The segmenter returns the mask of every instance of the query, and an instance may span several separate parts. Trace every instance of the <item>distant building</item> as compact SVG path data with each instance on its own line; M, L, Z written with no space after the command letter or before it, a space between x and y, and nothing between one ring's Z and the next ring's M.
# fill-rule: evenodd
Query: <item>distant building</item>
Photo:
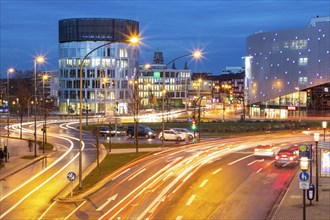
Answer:
M318 17L311 19L309 26L305 28L266 32L261 32L248 36L247 40L246 72L246 85L248 89L245 97L250 106L250 114L253 116L258 116L270 118L282 118L306 116L312 115L317 116L330 116L330 46L330 17Z
M130 98L128 85L128 81L134 78L137 72L138 64L138 51L137 47L129 45L127 41L127 36L135 35L139 35L139 23L136 21L123 19L101 18L73 18L71 19L64 19L59 21L59 81L60 85L59 92L59 109L60 113L79 113L79 99L80 81L79 68L83 58L90 51L108 42L114 42L109 45L100 48L88 56L84 63L82 75L83 83L83 108L87 107L93 113L97 113L114 114L115 112L121 114L127 113Z
M163 62L163 53L157 50L154 54L153 63L146 65L140 65L139 72L139 96L141 99L141 103L142 107L146 108L150 107L155 108L160 108L162 103L162 91L165 90L166 91L165 98L165 104L167 108L180 107L185 107L188 97L188 90L190 86L191 80L191 70L189 70L187 64L181 69L177 69L174 62L169 69ZM163 89L163 81L165 86Z

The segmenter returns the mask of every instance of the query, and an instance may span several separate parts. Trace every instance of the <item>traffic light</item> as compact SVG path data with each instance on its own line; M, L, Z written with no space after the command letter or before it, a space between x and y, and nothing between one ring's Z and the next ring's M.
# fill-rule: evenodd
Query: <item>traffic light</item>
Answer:
M192 128L191 126L192 130L196 130L196 122L193 118L192 123Z

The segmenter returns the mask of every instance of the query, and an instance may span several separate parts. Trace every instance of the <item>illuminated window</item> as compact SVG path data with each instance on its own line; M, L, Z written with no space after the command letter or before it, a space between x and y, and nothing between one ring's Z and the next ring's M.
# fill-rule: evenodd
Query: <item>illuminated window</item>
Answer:
M299 77L298 82L298 84L302 85L307 84L307 77Z
M299 65L307 65L308 61L308 58L304 57L303 58L299 58Z

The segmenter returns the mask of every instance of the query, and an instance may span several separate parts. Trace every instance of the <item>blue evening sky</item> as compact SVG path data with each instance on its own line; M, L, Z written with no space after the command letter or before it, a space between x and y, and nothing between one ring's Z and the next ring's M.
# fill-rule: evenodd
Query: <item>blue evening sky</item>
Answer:
M205 58L201 61L196 62L189 59L183 59L175 63L177 68L182 68L184 61L189 61L189 67L194 72L211 72L218 75L226 66L245 66L242 58L246 53L246 40L247 36L259 31L270 31L294 28L301 28L307 26L311 18L318 16L330 16L330 0L276 0L272 1L254 0L244 0L239 1L233 0L153 0L137 1L123 0L119 1L113 0L0 0L1 16L0 22L1 26L0 32L1 38L0 52L1 58L1 75L5 78L7 68L12 66L17 69L24 70L33 70L33 57L38 54L46 54L47 62L42 68L46 70L58 70L58 20L68 18L84 18L91 17L132 19L140 22L140 32L143 39L143 44L140 48L140 64L152 62L153 53L156 49L162 51L166 62L197 48L203 49Z

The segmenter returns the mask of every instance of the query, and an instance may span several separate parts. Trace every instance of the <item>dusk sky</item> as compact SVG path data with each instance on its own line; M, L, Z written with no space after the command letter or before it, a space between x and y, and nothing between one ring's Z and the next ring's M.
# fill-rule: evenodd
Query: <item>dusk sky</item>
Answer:
M46 64L39 68L45 70L58 70L58 21L67 18L117 18L137 20L140 24L140 32L143 44L140 48L140 64L151 63L154 51L158 50L162 51L166 62L198 48L203 50L205 54L202 61L196 62L189 59L183 59L176 63L176 68L183 68L183 63L187 60L190 69L194 72L210 72L217 75L227 66L245 66L242 57L246 55L246 37L258 31L270 31L294 28L303 28L307 26L311 18L318 16L330 16L330 5L329 0L296 0L254 1L216 0L212 1L176 0L115 1L107 0L0 0L1 12L1 49L1 76L6 78L6 71L10 66L20 70L33 70L33 57L39 54L44 54L47 60Z

